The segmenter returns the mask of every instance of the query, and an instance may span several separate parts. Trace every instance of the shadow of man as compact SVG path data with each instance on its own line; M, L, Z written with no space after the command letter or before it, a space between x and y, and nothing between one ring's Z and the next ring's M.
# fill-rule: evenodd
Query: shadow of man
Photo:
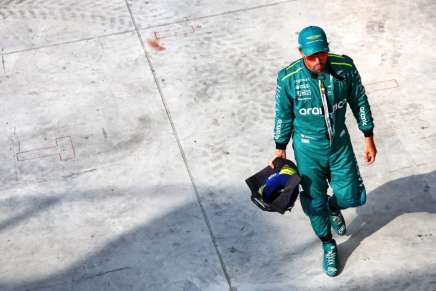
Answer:
M347 261L350 256L363 240L369 237L398 217L404 214L421 212L436 213L436 185L431 185L436 179L436 171L424 174L410 176L394 180L386 183L372 191L368 196L367 202L364 206L357 208L357 216L348 227L347 231L351 236L344 243L340 244L340 267L345 267Z

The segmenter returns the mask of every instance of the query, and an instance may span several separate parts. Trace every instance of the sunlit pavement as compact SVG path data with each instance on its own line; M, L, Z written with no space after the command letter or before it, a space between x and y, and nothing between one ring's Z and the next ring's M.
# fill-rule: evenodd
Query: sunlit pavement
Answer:
M345 290L436 290L436 104L434 100L436 56L435 1L272 1L180 1L2 0L0 4L0 42L2 58L0 72L0 128L3 133L0 143L0 290L100 290L225 291ZM337 239L342 272L334 279L322 273L322 249L298 203L291 213L284 215L262 212L250 202L246 178L266 165L275 150L272 135L276 72L298 57L296 37L299 30L310 24L322 26L327 33L332 52L352 56L367 90L376 126L374 133L379 155L374 166L363 164L363 138L350 111L348 125L368 194L367 205L344 211L349 235Z

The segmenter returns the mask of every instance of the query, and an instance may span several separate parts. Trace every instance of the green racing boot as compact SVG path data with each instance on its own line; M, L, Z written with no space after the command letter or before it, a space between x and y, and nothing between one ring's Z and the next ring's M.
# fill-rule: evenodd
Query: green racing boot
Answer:
M331 226L333 229L338 235L342 236L346 234L346 224L343 216L340 210L334 212L329 209L329 218Z
M324 253L323 258L323 269L326 274L331 277L337 276L338 272L338 259L337 248L335 240L332 240L327 242L323 242L323 249Z

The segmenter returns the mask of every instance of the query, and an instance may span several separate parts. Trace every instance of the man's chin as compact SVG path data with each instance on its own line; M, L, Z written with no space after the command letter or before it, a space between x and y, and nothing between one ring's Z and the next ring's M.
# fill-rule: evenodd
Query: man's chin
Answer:
M317 74L320 74L324 69L325 68L321 66L318 66L314 67L312 71Z

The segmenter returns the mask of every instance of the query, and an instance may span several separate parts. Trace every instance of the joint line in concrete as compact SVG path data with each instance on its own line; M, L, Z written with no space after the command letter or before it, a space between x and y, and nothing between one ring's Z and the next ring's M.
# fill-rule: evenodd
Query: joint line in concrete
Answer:
M229 290L232 290L231 282L230 277L225 266L223 258L219 250L217 243L216 238L214 234L208 217L200 198L199 192L190 169L186 156L172 118L166 101L161 88L159 84L158 78L150 57L145 47L143 39L132 12L127 0L125 2L142 48L146 59L151 71L159 94L165 111L169 120L171 127L173 133L186 169L188 175L190 180L198 203L210 235L213 244L222 268L225 277L229 286Z
M18 50L6 52L5 52L1 55L9 55L17 53L25 52L42 49L46 48L55 47L63 45L76 43L84 41L88 41L107 37L129 33L134 32L134 30L128 30L126 31L118 32L107 34L106 34L79 39L68 41L57 43L50 44L36 47L34 47Z
M272 3L250 7L233 10L223 12L219 13L202 16L190 18L186 16L184 19L166 23L155 25L151 25L144 28L139 28L144 30L161 27L193 21L205 19L227 15L254 10L285 4L290 2L294 2L297 0L285 0ZM53 47L85 41L87 41L116 35L120 35L138 30L138 27L135 22L135 30L129 30L107 34L104 34L96 36L68 41L56 43L34 47L11 51L6 52L2 52L2 56L7 55L24 52L47 48ZM130 6L128 11L131 12ZM132 13L130 16L132 17Z
M155 28L167 26L177 24L184 23L189 21L193 21L211 18L228 15L255 10L271 7L292 2L294 2L297 0L287 0L283 1L280 1L272 3L244 8L227 11L226 11L219 13L202 16L194 17L192 18L186 17L183 19L171 22L161 24L146 26L148 27L140 28L145 30Z

